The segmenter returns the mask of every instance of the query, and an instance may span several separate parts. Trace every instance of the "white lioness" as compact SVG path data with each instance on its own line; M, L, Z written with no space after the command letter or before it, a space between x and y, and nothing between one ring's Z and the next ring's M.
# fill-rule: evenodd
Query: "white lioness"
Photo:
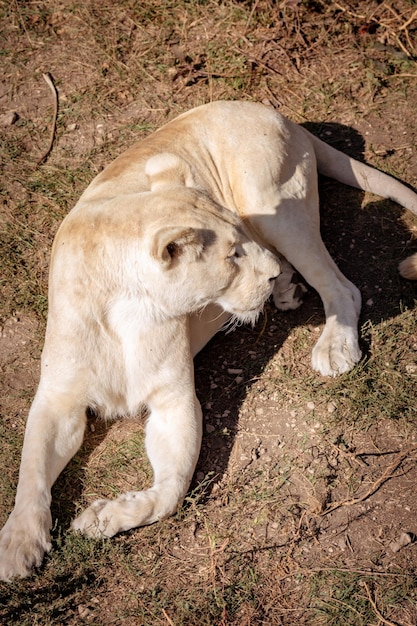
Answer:
M340 273L320 238L317 170L347 184L391 198L417 214L417 195L396 180L342 154L267 107L246 102L216 102L185 113L120 156L94 180L62 224L54 242L50 274L49 311L40 382L27 422L15 507L0 535L0 579L28 575L49 549L51 485L82 443L88 406L109 417L136 413L147 404L146 449L154 471L154 485L146 491L125 493L115 500L96 500L72 525L87 535L111 537L118 532L151 523L173 513L188 489L200 450L202 413L194 390L192 358L229 319L253 322L273 289L274 303L282 309L298 306L303 289L292 282L292 264L319 293L325 306L326 324L312 355L313 368L325 376L347 372L360 358L357 333L360 291ZM403 275L417 279L416 256L402 264Z

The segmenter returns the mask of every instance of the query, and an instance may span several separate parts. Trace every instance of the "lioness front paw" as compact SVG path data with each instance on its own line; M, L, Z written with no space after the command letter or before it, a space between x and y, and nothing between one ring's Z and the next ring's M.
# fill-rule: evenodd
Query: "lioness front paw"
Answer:
M337 376L351 370L361 357L361 351L359 347L356 332L349 328L345 328L343 331L339 328L337 332L329 333L325 330L314 348L312 352L312 368L324 376Z
M108 538L112 537L118 533L135 527L157 521L154 519L149 519L149 513L153 508L153 498L146 495L150 492L129 492L120 496L116 500L101 499L96 501L90 506L79 516L72 522L72 527L75 531L79 531L91 538Z
M0 533L0 580L7 582L16 577L26 577L32 574L33 568L40 566L44 556L51 548L49 529L49 517L45 516L44 523L33 523L33 520L27 520L23 527L21 520L21 516L16 517L12 514L9 518L6 524Z
M144 491L124 493L114 500L97 500L72 522L72 527L75 531L79 531L91 538L111 537L120 532L141 526L151 524L174 513L177 507L178 499L170 494L160 494L157 489L149 489Z
M118 533L119 529L114 527L114 514L113 516L111 510L112 501L106 499L102 499L96 501L75 519L72 523L73 530L78 531L91 538L111 537Z

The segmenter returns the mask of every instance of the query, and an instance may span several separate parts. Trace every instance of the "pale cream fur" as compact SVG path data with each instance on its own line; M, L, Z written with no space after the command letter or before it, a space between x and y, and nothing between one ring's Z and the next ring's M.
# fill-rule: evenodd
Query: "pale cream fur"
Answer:
M193 386L193 357L225 323L253 322L273 289L274 302L282 309L298 307L304 288L293 281L293 265L322 296L327 322L313 353L312 366L323 375L336 375L349 370L360 358L357 333L360 298L359 290L341 274L322 243L319 230L317 169L346 183L390 197L417 213L417 195L397 181L334 150L268 107L244 102L220 102L200 107L184 114L120 156L92 182L62 224L53 246L50 276L49 309L40 384L28 417L15 507L0 535L0 579L28 575L50 548L50 505L52 484L82 443L87 406L109 417L134 414L145 404L150 412L146 433L146 449L154 471L154 485L146 491L125 493L114 500L97 500L72 523L74 528L88 535L109 537L121 531L153 522L173 513L189 487L199 452L201 437L201 409Z

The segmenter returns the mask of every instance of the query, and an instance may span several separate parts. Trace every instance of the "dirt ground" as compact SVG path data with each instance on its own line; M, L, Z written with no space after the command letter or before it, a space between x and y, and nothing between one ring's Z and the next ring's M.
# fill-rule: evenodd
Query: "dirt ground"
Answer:
M416 410L417 342L415 285L398 277L397 262L416 249L417 220L394 204L322 179L321 194L324 240L343 272L361 289L364 305L360 323L364 360L354 371L336 380L324 380L310 370L310 353L324 322L321 301L311 289L301 309L282 314L269 303L257 327L217 336L196 359L196 384L204 415L204 441L193 484L183 508L171 520L97 544L73 536L68 529L75 512L95 499L144 485L152 476L143 455L143 419L105 424L91 416L84 446L54 487L54 540L52 553L35 577L0 587L0 618L7 624L212 624L417 625L417 433ZM275 107L333 145L388 172L417 188L417 5L414 1L374 2L226 1L134 2L21 1L1 2L4 53L0 92L2 186L0 212L1 273L0 282L0 370L1 448L0 523L4 523L12 507L26 415L37 384L46 312L48 262L52 240L61 220L91 179L123 149L184 110L215 99L251 99ZM58 90L58 115L54 130L54 96L42 74L50 74ZM50 154L39 163L53 138Z

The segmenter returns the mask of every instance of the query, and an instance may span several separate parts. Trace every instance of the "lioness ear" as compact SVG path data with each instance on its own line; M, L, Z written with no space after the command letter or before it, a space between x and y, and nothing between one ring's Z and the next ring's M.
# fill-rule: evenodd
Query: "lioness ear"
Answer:
M160 153L147 160L145 167L145 174L149 177L151 190L152 191L169 187L181 186L194 187L194 181L190 167L186 161L174 154L170 153Z
M181 259L189 262L194 260L200 256L202 252L204 244L202 231L192 228L164 227L158 230L154 238L152 250L152 255L163 265L164 269L168 269L172 267L176 261Z

